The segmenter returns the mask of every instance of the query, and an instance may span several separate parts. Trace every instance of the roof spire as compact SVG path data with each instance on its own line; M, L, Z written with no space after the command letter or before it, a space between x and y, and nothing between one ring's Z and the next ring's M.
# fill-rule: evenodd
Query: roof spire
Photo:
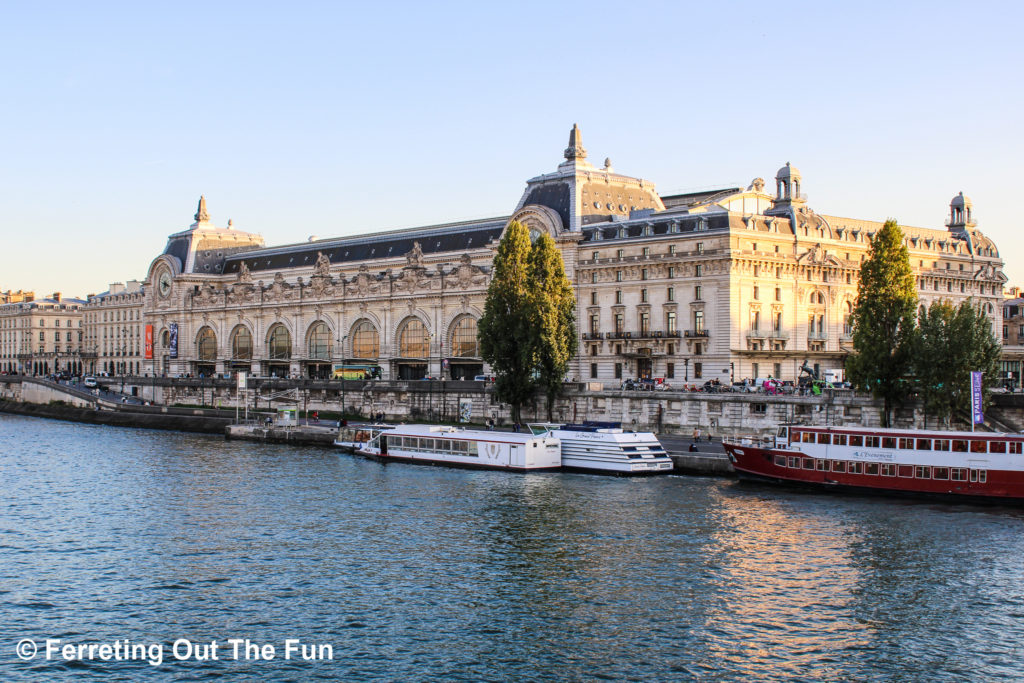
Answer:
M206 207L205 196L201 195L198 205L198 209L194 217L197 223L208 222L209 218Z
M585 159L587 155L586 150L582 147L581 134L579 130L578 125L574 123L573 127L570 133L569 144L564 153L565 158L570 161L578 159Z

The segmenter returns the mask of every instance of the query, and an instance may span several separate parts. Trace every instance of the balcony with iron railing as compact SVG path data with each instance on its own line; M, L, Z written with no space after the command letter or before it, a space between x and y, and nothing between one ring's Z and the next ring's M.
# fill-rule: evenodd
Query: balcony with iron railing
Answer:
M710 336L708 329L689 329L684 331L684 336L688 338L706 338Z

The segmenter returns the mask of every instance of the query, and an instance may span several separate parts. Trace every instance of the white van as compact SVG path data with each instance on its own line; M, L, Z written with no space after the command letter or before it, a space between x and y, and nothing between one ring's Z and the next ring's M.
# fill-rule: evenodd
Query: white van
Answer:
M93 376L88 376L83 378L83 386L90 388L94 388L98 386L97 380Z

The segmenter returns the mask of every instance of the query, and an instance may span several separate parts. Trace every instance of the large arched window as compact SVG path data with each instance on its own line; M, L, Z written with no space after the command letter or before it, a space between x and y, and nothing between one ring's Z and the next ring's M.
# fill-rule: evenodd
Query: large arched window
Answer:
M252 336L248 328L243 325L238 325L233 332L231 340L232 354L232 358L236 360L252 360L253 346Z
M161 333L161 347L165 349L169 348L169 338L170 340L169 330L164 329ZM104 327L104 336L106 336L106 330Z
M273 326L270 331L268 338L268 358L274 360L289 359L291 356L291 341L290 334L286 327L280 323Z
M308 355L309 359L330 360L332 349L332 340L330 330L325 322L319 321L311 326L308 335Z
M213 330L209 327L202 327L197 338L198 356L198 360L203 361L215 361L217 356L217 345L216 336Z
M376 359L379 355L379 335L376 329L371 322L364 320L357 324L352 333L352 354L354 358Z
M452 357L479 357L479 352L477 334L477 322L474 318L467 316L460 319L456 324L452 330L450 345Z
M424 325L419 319L413 318L406 323L401 332L399 340L399 356L406 358L426 358L429 354L429 341L427 331Z

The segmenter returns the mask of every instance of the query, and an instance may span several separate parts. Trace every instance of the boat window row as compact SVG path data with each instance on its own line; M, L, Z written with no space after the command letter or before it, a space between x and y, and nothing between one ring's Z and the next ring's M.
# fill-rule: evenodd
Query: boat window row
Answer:
M976 453L999 453L1022 454L1024 450L1024 442L1016 441L969 439L939 439L904 437L883 437L866 435L801 432L799 441L804 443L904 450L965 452Z
M478 444L474 441L426 438L405 436L390 436L388 442L391 448L413 451L435 453L443 453L475 457L478 456Z
M776 455L773 460L776 466L792 469L798 469L828 472L872 475L890 477L978 482L987 483L987 470L909 465L810 458L805 457Z

